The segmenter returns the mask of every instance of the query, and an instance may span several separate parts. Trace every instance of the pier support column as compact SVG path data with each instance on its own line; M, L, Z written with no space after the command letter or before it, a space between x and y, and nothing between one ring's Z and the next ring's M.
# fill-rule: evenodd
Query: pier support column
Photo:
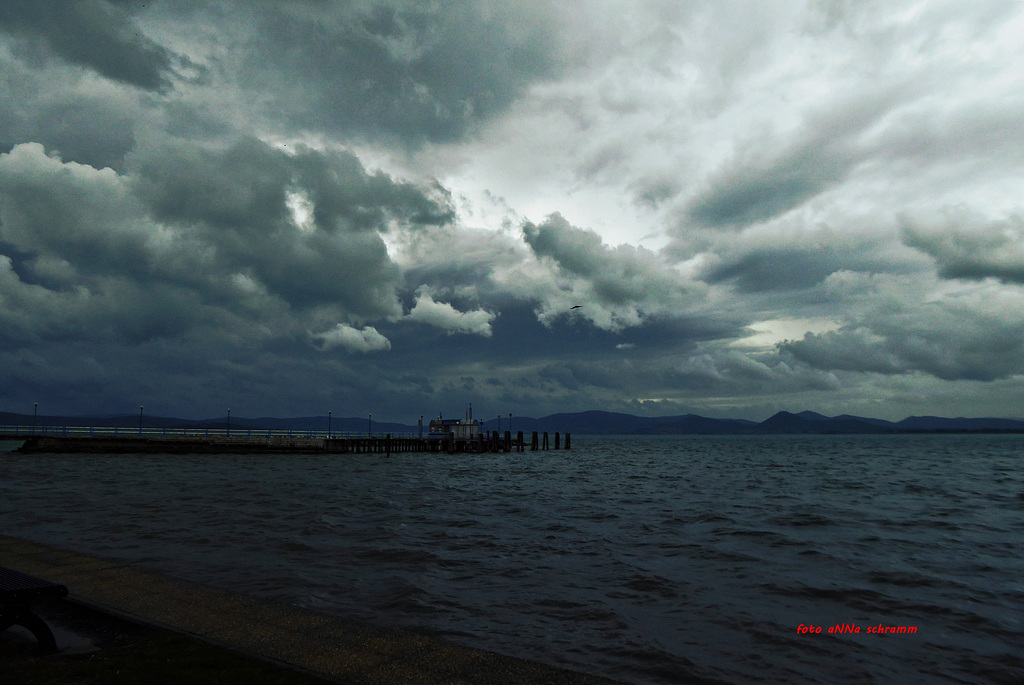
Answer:
M523 432L518 430L517 437L517 451L520 452L524 451L524 445Z
M554 441L554 449L559 451L560 447L560 434L559 432L555 432Z
M569 451L570 447L570 443L571 437L570 433L567 432L565 435L565 444L564 449Z
M531 451L537 451L539 446L538 441L538 434L537 430L532 432L531 447Z
M504 438L504 451L507 452L511 451L511 431L505 431Z
M549 436L547 431L543 432L542 449L546 452L549 448Z

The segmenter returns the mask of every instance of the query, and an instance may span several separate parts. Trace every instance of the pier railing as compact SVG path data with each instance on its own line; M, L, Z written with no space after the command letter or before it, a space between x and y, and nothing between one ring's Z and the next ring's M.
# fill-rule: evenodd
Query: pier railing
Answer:
M502 435L495 431L460 438L455 435L419 437L410 432L380 433L312 430L192 427L155 428L114 426L40 426L0 425L0 440L25 441L19 451L56 453L71 452L106 453L211 453L292 452L305 451L339 453L446 452L523 452L529 443L531 451L563 448L570 449L570 434L555 432L553 446L547 433L533 432L528 444L522 430L514 436L508 430Z
M0 425L0 438L22 439L29 436L92 437L195 438L206 437L248 439L295 438L324 439L331 438L409 438L420 437L416 432L373 432L282 429L220 428L196 427L172 427L162 428L138 427L86 426Z

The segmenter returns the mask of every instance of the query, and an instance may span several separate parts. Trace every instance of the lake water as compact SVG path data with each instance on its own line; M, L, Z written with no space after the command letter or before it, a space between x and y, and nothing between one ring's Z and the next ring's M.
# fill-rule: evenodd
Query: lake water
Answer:
M384 625L409 628L477 647L637 683L674 683L700 679L738 683L1023 682L1024 670L1024 435L601 437L574 435L573 450L475 455L192 456L0 454L0 532L132 563L192 581ZM877 626L907 629L899 634L868 633ZM858 627L860 632L827 633L836 624ZM822 628L820 633L800 632L800 625Z

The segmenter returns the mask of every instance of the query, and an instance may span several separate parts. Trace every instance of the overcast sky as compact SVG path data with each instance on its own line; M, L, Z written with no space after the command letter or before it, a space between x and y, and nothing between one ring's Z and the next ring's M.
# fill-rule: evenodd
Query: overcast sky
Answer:
M415 422L419 415L459 415L471 401L478 416L533 415L588 409L762 419L781 409L900 419L911 414L1024 417L1024 5L1017 0L761 0L399 1L2 0L0 15L0 410L47 414L132 412L193 417L336 415Z

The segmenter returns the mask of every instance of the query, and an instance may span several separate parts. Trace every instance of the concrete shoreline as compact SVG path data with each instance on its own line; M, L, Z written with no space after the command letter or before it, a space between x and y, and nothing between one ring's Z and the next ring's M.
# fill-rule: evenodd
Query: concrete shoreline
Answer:
M325 677L349 683L545 683L573 685L612 685L617 681L467 647L412 632L369 625L201 586L193 583L136 569L124 564L18 538L0 535L0 565L68 586L70 600L115 616L195 636L208 642Z

